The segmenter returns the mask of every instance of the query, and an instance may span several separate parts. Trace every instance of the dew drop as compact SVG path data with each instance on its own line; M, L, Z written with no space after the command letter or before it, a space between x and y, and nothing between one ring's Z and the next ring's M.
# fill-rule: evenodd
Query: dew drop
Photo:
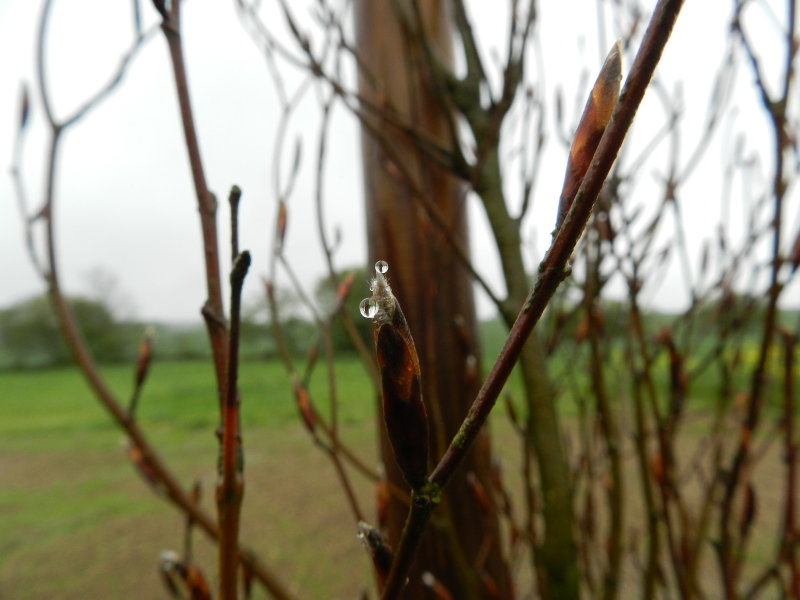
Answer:
M375 268L376 272L383 274L387 272L389 267L387 262L380 260L382 261L377 261L375 264Z
M371 298L364 298L359 305L359 309L362 316L369 319L372 319L378 311L378 306L377 301L370 297Z

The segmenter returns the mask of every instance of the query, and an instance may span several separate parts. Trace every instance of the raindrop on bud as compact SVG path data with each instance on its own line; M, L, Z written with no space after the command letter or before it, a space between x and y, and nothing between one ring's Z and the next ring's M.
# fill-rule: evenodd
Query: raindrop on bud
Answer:
M383 274L387 272L389 267L387 262L385 261L377 261L375 264L375 268L376 272Z
M371 319L375 316L378 311L378 304L372 297L366 298L361 301L359 308L361 315L366 318Z

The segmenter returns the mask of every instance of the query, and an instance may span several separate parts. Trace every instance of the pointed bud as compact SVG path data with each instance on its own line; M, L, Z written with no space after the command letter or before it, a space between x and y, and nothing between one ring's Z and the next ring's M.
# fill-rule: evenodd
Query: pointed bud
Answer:
M380 590L382 589L391 569L393 558L393 551L384 538L382 534L376 529L363 521L358 523L357 528L357 536L364 544L369 553L374 566Z
M165 585L174 598L194 600L211 600L211 593L205 578L199 568L191 563L187 563L180 559L174 551L166 551L160 555L160 574Z
M789 255L788 260L791 265L791 273L794 274L800 264L800 232L799 230L796 237L791 251Z
M348 296L353 284L355 275L351 271L340 284L337 291L337 301L336 312L340 311Z
M384 418L395 459L406 480L413 489L418 489L427 481L429 444L427 415L422 396L419 362L413 339L404 315L384 275L389 266L383 261L378 261L375 266L376 276L371 283L372 297L368 299L370 308L361 312L373 318L375 348L381 373Z
M141 387L144 382L148 372L152 354L152 345L154 334L154 330L151 325L146 329L144 337L140 345L137 363L137 367L135 377L135 384L136 388Z
M379 327L376 344L379 365L381 369L381 379L383 395L383 411L388 434L393 450L395 459L409 485L414 489L419 489L427 479L429 442L427 416L422 397L421 382L418 367L414 368L416 353L412 342L402 336L395 325L386 323ZM403 316L398 304L395 315ZM395 316L394 324L401 320Z
M610 121L619 95L621 75L621 43L617 41L607 57L593 88L574 136L570 152L558 210L555 232L559 230L565 219L587 171L607 125Z
M280 253L284 243L287 224L287 211L285 202L282 199L279 203L278 215L276 225L276 236L275 249L276 253Z
M307 392L303 386L299 382L295 382L293 386L297 405L305 425L309 432L314 433L316 424L316 415Z
M24 83L21 89L21 94L19 120L19 132L26 128L29 116L30 108L29 95L27 87Z
M651 461L651 472L654 479L661 488L663 488L665 484L665 479L664 466L661 451L655 451L652 456Z

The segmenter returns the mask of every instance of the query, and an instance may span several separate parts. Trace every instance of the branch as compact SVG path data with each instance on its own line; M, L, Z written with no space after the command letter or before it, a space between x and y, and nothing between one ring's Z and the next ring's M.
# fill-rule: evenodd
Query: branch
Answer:
M218 516L221 532L219 548L219 562L220 596L221 600L237 600L238 545L241 505L244 492L243 467L243 455L240 428L238 378L239 339L241 316L241 298L244 281L251 262L251 258L248 250L236 255L230 277L231 289L231 318L228 347L229 353L226 394L222 406L222 427L220 477L217 487L217 499ZM234 233L234 240L238 236Z

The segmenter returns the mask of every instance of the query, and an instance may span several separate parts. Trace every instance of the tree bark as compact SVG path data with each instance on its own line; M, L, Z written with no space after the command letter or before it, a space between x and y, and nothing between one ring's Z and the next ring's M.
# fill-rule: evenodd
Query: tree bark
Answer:
M388 278L406 316L419 353L424 398L430 422L431 460L438 461L458 428L481 384L477 329L471 277L453 250L451 237L463 248L468 247L468 228L463 184L423 156L402 130L376 115L363 130L362 146L370 261L385 260L389 265ZM437 598L422 582L422 573L428 571L458 599L512 598L510 576L501 550L497 513L482 506L467 477L471 471L486 491L491 492L489 436L484 436L450 484L424 538L407 586L406 599ZM359 57L365 70L360 75L360 93L369 103L382 106L413 126L416 132L446 149L450 138L446 116L432 89L423 54L398 20L399 9L413 19L412 2L385 0L359 0L354 4ZM450 61L452 39L445 1L418 0L428 39L442 61ZM409 508L401 499L391 498L385 532L391 545L397 546ZM407 488L394 460L383 425L381 429L381 454L389 481ZM452 226L447 233L432 222L414 192L420 189Z

